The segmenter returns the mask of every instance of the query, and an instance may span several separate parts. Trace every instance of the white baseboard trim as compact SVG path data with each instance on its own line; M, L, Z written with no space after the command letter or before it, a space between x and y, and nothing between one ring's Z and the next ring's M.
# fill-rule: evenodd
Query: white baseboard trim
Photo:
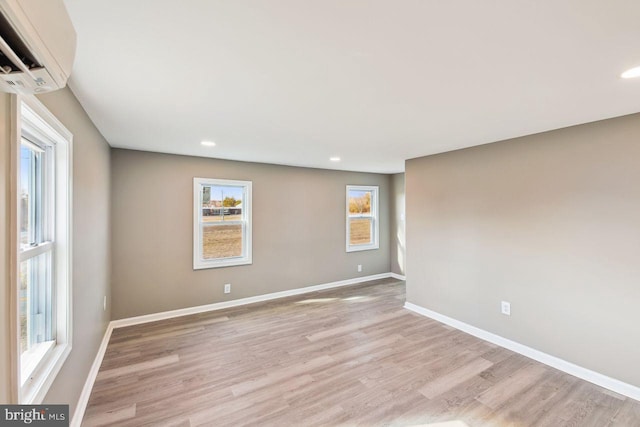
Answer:
M372 280L391 278L404 281L406 277L395 273L378 274L289 290L229 301L163 312L111 321L106 330L80 396L70 424L71 427L80 427L90 396L95 381L105 354L113 329L187 315L217 310L313 292L344 286L353 285ZM404 307L409 310L453 327L474 336L505 348L572 375L633 399L640 401L640 388L596 372L484 330L406 301Z
M112 321L108 325L93 363L91 367L81 393L79 398L72 418L70 424L71 427L80 427L82 422L83 418L90 396L94 384L105 354L113 329Z
M182 316L218 310L276 299L328 289L356 284L368 281L386 278L390 278L392 273L383 273L381 274L371 275L333 282L266 294L216 303L186 308L156 313L121 319L112 321L113 327L117 328L168 319Z
M414 312L450 326L481 339L505 348L564 372L597 385L625 396L640 401L640 388L564 360L492 333L447 316L414 304L406 302L404 306L405 308Z
M223 302L162 312L146 315L127 318L111 321L108 326L84 385L70 424L71 427L80 427L82 422L89 398L107 348L113 329L183 316L228 308L308 293L334 288L358 284L369 281L399 276L389 272L316 285L284 291L266 294Z

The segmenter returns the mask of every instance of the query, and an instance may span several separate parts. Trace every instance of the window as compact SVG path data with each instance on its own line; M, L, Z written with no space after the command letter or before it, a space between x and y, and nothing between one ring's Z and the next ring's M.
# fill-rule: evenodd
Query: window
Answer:
M213 268L248 264L252 264L251 231L251 193L252 183L248 181L237 181L217 179L194 178L194 269Z
M379 245L378 240L378 186L360 186L348 185L346 191L346 251L349 252L374 249L378 249Z
M20 231L19 306L20 330L20 349L22 361L23 381L31 372L37 359L31 356L41 353L39 347L48 347L55 342L55 332L52 327L52 270L53 234L50 226L53 212L49 197L52 192L52 180L44 178L52 167L52 147L38 141L32 142L23 137L20 148Z
M19 391L20 403L39 403L71 350L70 309L70 256L71 250L70 205L71 197L70 172L71 134L33 97L16 97L15 150L16 154L17 198L15 205L17 228L16 249L18 253L14 276L17 290L18 335L17 339Z

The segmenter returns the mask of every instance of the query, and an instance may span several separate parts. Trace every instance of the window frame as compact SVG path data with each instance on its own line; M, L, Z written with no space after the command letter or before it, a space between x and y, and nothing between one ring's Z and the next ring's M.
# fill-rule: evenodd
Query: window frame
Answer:
M346 219L346 252L354 252L379 249L379 186L361 185L346 185L346 195L345 199L346 203L345 207ZM372 235L372 242L368 244L362 244L354 245L350 244L350 220L353 218L371 218L372 223L371 227ZM349 195L350 191L364 191L371 192L372 196L371 205L371 213L367 215L352 216L349 211Z
M227 267L252 264L252 181L234 180L211 178L204 178L194 177L193 182L193 270ZM244 195L242 202L242 220L233 222L239 222L244 226L243 241L243 255L238 257L204 259L202 252L202 235L201 231L202 205L202 195L201 191L204 185L234 186L243 187Z
M10 267L9 271L11 287L10 313L11 319L11 393L13 401L22 404L40 404L72 350L72 217L72 150L73 136L42 103L33 96L12 95L11 108L11 159L12 195L9 206L11 227L10 238ZM44 342L34 348L33 359L23 360L20 343L20 263L44 253L48 253L50 258L49 275L52 285L50 298L52 314L51 328L54 340ZM45 148L50 157L44 165L43 178L44 204L51 210L43 224L43 244L23 250L20 238L21 203L20 178L20 158L23 139L38 147ZM33 368L25 379L22 373L23 363L29 363Z

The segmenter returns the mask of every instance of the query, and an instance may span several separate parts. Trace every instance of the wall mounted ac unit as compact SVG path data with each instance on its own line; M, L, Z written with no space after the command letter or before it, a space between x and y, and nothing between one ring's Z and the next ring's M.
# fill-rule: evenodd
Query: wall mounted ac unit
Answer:
M63 88L66 84L72 68L76 47L76 34L66 9L62 0L0 0L0 91L25 94L43 93Z

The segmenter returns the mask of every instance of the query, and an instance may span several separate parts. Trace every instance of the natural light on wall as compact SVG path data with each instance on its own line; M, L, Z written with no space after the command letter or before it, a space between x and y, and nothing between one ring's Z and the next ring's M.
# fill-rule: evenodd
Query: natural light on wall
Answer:
M397 212L398 216L396 219L396 236L395 240L396 248L396 261L402 275L405 275L405 256L406 238L405 215L404 211L405 201L405 195L404 192L396 195L395 206L402 206L401 212Z
M627 79L640 77L640 66L638 66L630 69L622 73L621 76L622 78Z

